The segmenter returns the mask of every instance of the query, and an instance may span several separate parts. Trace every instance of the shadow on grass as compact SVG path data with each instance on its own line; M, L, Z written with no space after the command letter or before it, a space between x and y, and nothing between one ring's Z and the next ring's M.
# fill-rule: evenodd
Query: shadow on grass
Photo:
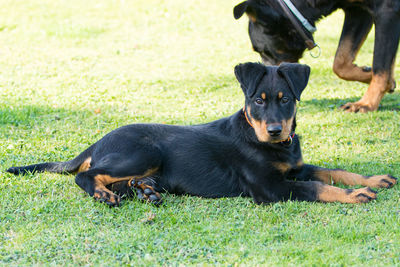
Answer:
M92 113L87 110L73 110L62 108L46 106L47 105L24 105L19 107L9 106L4 106L0 107L0 125L25 126L49 125L60 120L68 118L74 118L74 120L90 117Z
M127 123L143 121L149 122L153 121L151 115L144 112L132 114L129 110L118 110L118 114L115 114L115 107L113 103L103 99L101 104L108 112L102 113L100 117L96 117L94 110L86 109L80 106L75 109L59 107L54 107L44 104L35 105L29 104L18 106L0 106L0 127L10 125L19 127L23 126L27 127L47 125L51 126L55 124L59 121L64 122L66 121L80 125L87 124L91 124L97 119L101 118L102 123L110 123L115 122L117 118L121 118L121 123ZM140 87L147 88L153 88L153 92L147 92L150 94L155 92L159 95L165 94L163 101L169 98L173 99L175 103L177 97L184 98L194 94L201 99L203 94L206 102L208 101L209 94L224 94L229 91L243 99L240 88L233 74L225 75L217 75L208 74L195 78L180 79L176 80L170 79L157 80L142 84ZM359 97L343 98L329 98L302 100L300 104L301 108L306 112L310 112L331 111L338 110L340 106L349 102L353 102L358 101ZM386 94L382 101L378 111L400 111L400 93L396 92L393 94ZM131 91L121 91L119 97L129 98L137 92L141 95L146 92ZM143 104L146 104L147 99L143 99ZM233 101L228 99L225 101Z
M152 81L143 85L147 85L153 87L157 86L164 91L173 90L181 91L185 91L188 89L192 90L195 89L204 94L209 93L216 92L223 89L231 87L237 89L239 93L240 90L240 86L233 74L220 75L216 75L211 73L206 74L195 78L173 79L165 79Z
M323 99L319 99L303 100L301 106L306 109L309 108L313 110L340 110L341 106L349 102L356 102L361 98L353 97L351 98L346 98L342 99L338 98ZM400 93L395 93L393 94L386 94L380 104L378 111L400 111Z

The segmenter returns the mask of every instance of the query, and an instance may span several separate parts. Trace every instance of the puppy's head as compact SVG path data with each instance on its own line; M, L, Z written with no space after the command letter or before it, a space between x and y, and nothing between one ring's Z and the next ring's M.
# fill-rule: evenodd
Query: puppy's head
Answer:
M268 66L258 63L246 63L235 66L235 75L240 84L245 96L245 113L248 119L255 131L258 141L265 142L275 143L287 140L295 126L296 100L300 100L300 96L307 84L310 73L310 68L306 65L294 63L283 63L278 66Z
M297 62L302 57L303 53L307 47L299 34L295 29L276 0L247 0L234 7L234 12L233 12L235 19L239 19L245 12L249 18L249 36L254 50L260 54L264 64L269 65L278 65L282 62Z

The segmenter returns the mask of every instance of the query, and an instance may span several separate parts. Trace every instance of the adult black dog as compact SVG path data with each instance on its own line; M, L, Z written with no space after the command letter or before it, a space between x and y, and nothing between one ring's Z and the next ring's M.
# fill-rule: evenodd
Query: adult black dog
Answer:
M362 98L358 102L344 104L341 108L351 112L365 112L377 110L380 102L386 92L393 92L395 87L394 72L395 59L400 33L400 0L291 0L292 3L304 19L304 24L299 24L299 20L288 7L291 3L286 4L284 0L248 0L234 7L234 16L237 20L246 12L249 17L249 34L254 50L260 53L265 64L277 65L281 62L298 62L306 48L313 47L312 33L314 29L314 23L323 17L338 9L344 9L345 19L333 66L334 71L341 79L369 83L369 88ZM372 69L368 67L360 67L353 63L359 50L367 36L373 24L375 25L375 43Z
M122 127L111 132L74 159L66 162L44 163L21 167L12 167L7 171L16 174L39 171L60 172L78 172L75 182L91 196L112 206L119 206L121 194L127 194L136 188L139 197L156 203L160 201L160 192L164 190L177 194L187 194L213 198L218 197L251 196L256 203L261 203L291 199L328 202L337 201L351 203L367 202L376 198L376 193L367 187L355 190L338 188L326 184L338 182L350 185L360 184L365 186L389 188L396 183L396 179L388 175L367 177L340 170L331 170L303 164L298 137L294 134L295 128L296 103L307 84L310 70L308 66L290 63L267 67L258 63L248 63L235 66L235 73L245 95L245 107L233 115L207 124L192 126L177 126L153 124L135 124Z

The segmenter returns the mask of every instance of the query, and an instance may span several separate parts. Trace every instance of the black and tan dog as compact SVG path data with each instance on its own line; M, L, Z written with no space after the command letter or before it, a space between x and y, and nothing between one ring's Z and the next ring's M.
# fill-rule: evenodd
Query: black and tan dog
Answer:
M394 72L395 57L398 46L400 33L400 1L396 0L291 0L292 3L306 20L306 26L301 25L295 29L297 19L290 21L291 13L286 10L287 4L281 3L285 0L248 0L234 7L234 15L237 20L246 12L249 17L249 34L254 50L260 54L265 64L277 65L281 62L298 62L306 48L311 48L303 39L312 39L312 33L315 22L338 9L344 9L345 19L333 66L334 71L341 79L369 83L369 88L362 98L358 102L344 104L341 108L351 112L365 112L377 110L380 102L386 92L393 92L395 87ZM358 67L354 62L357 54L371 29L375 24L375 43L372 69L368 67Z
M77 173L75 182L91 196L112 206L119 205L121 195L136 189L138 197L157 203L161 200L159 192L166 191L177 194L186 194L213 198L220 197L251 196L256 203L262 203L292 199L308 201L355 203L364 203L376 198L376 193L368 187L388 188L396 184L396 179L390 175L364 176L340 170L334 170L303 164L299 141L295 133L296 101L306 86L310 71L308 66L290 63L267 67L258 63L247 63L235 66L235 73L245 95L245 107L233 115L207 124L192 126L179 126L152 124L133 124L116 129L105 136L74 159L66 162L43 163L22 167L12 167L7 171L16 174L39 171ZM332 183L342 183L346 185L357 185L370 186L360 189L343 189L328 185Z

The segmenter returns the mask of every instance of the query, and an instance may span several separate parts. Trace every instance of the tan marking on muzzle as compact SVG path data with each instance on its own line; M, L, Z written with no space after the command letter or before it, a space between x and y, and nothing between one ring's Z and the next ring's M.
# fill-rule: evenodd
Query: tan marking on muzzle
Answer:
M287 120L283 120L282 123L282 131L279 137L281 138L274 138L270 136L267 129L267 125L266 121L262 121L256 120L251 116L251 109L249 105L248 107L246 107L248 118L249 119L254 130L258 140L261 142L279 143L280 142L285 141L288 139L291 132L292 127L294 119L294 116L290 118Z
M282 132L281 134L282 140L286 140L288 139L290 134L291 134L292 127L293 125L294 117L292 117L287 120L283 120L282 123Z
M267 130L267 125L265 121L263 121L255 120L251 115L251 108L248 106L246 109L248 117L252 125L258 140L261 142L266 142L270 141L270 136Z

